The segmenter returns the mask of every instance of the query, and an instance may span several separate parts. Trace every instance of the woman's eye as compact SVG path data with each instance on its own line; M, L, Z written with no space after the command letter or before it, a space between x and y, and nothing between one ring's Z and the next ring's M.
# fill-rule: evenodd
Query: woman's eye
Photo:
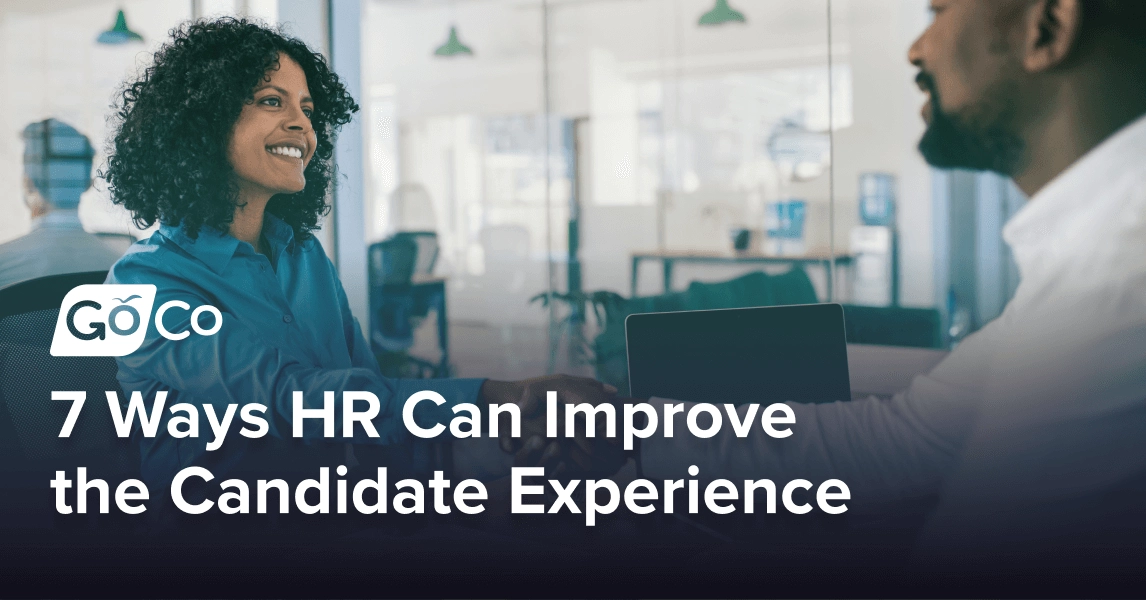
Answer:
M276 97L268 97L261 100L260 103L264 104L269 106L276 107L280 106L281 104L280 100Z
M312 118L313 113L313 109L309 108L303 108L302 111L304 114L308 119Z

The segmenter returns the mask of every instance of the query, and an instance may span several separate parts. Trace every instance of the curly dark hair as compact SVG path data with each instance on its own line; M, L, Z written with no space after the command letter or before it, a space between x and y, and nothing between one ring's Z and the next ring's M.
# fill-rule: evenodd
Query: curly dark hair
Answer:
M325 197L333 174L332 156L335 135L359 107L321 55L312 51L306 44L259 23L244 19L225 18L188 22L171 31L172 39L154 54L154 63L135 80L127 82L118 96L113 121L115 134L108 152L108 163L99 175L107 181L113 202L124 206L142 228L158 222L183 226L193 238L204 225L227 231L238 202L238 189L227 154L231 133L245 103L253 102L253 90L269 71L278 67L280 53L296 61L304 72L315 105L311 120L318 141L314 154L305 170L306 188L295 194L278 194L271 199L266 210L289 224L300 239L306 239L317 226L319 217L330 211Z

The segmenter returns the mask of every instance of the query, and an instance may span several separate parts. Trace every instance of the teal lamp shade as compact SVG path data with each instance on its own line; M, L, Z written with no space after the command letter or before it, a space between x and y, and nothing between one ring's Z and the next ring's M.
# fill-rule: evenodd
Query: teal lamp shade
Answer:
M135 41L142 42L143 38L140 34L133 31L127 26L124 10L118 10L115 23L112 28L101 33L97 39L97 43L108 45L117 45Z
M434 55L442 57L449 57L461 55L473 55L472 49L461 43L458 37L456 27L451 25L448 40L434 51Z
M698 24L702 26L715 26L733 22L745 23L746 21L744 14L730 7L727 0L716 0L715 6L709 11L703 14L700 18Z

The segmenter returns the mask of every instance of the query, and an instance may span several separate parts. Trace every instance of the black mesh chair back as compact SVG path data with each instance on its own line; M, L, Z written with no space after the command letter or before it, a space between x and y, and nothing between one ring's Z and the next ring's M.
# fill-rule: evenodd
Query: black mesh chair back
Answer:
M412 240L416 245L416 255L413 273L414 276L431 276L439 254L439 245L437 233L432 231L404 231L393 234L392 240Z
M371 340L376 351L402 352L413 346L413 298L411 292L411 284L417 263L418 245L414 238L409 236L395 237L370 245L368 253L369 291L371 314Z
M53 469L65 469L74 476L76 467L87 467L91 477L109 478L127 475L138 470L137 452L131 440L116 437L106 397L108 391L120 392L115 358L106 357L55 357L49 353L61 302L67 293L77 285L103 283L106 271L49 276L11 285L0 290L0 472L34 474L38 477ZM51 400L52 391L86 391L87 399L69 438L60 438L59 433L73 402ZM47 480L39 483L46 488Z
M368 263L370 283L372 287L386 285L405 285L409 284L415 272L418 252L418 244L411 236L395 237L373 244L368 249Z

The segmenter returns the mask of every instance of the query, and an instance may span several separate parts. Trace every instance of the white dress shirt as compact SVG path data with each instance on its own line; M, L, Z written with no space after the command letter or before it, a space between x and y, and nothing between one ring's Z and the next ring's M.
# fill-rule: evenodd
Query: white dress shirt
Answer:
M797 417L791 438L771 439L757 425L747 439L737 438L727 424L715 438L698 439L686 433L667 440L658 434L642 442L642 465L647 478L683 478L688 465L698 465L701 478L842 479L852 490L851 510L895 508L897 500L939 494L941 505L931 519L924 539L944 545L955 539L974 549L1000 540L1023 545L1052 528L1060 533L1092 530L1099 525L1127 524L1122 511L1145 496L1133 493L1146 471L1146 168L1146 116L1111 136L1048 184L1011 219L1003 233L1021 270L1021 283L1002 315L968 338L928 374L916 377L907 389L891 398L812 405L792 405Z

